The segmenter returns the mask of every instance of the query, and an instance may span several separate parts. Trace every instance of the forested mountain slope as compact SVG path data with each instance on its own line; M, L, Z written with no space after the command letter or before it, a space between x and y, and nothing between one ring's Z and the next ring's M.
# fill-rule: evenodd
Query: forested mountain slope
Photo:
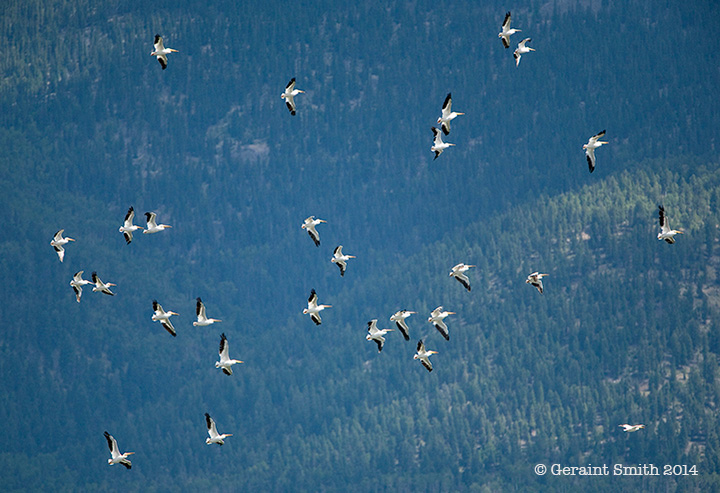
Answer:
M0 16L0 206L5 213L0 261L5 327L0 333L0 455L0 490L290 490L448 490L552 488L706 489L717 486L717 359L718 355L717 202L718 55L708 42L720 23L717 5L708 1L658 7L656 2L528 2L512 7L496 2L389 2L341 6L331 2L302 2L289 14L264 2L160 2L149 11L144 3L6 1ZM701 477L632 479L535 477L532 466L553 461L571 465L614 463L697 464ZM411 309L411 343L391 332L382 354L365 339L366 321L377 317L383 327L398 308ZM172 230L125 243L117 229L131 204L139 214L153 210ZM516 24L537 48L517 67L496 36L508 7ZM449 91L459 116L446 140L458 144L433 162L431 128ZM78 269L118 284L113 298L86 291L78 305L68 284ZM246 361L229 378L213 367L221 331L227 333L233 357ZM124 449L136 452L132 471L107 466L106 428ZM656 241L658 203L665 204L672 226L686 231L674 246ZM153 298L178 313L175 340L151 319ZM598 168L589 175L581 145L603 128L610 143L597 151ZM448 343L425 320L440 303L453 312ZM301 311L312 288L330 308L317 328ZM205 446L205 411L231 436L223 447ZM418 337L438 352L432 374L411 358ZM205 328L191 326L197 295L222 323ZM174 49L165 72L149 53L156 32ZM290 77L297 77L298 114L291 117L279 96ZM74 239L61 265L48 242L60 227ZM309 214L325 219L318 249L299 226ZM460 261L472 264L470 294L446 274ZM354 256L343 279L329 260L338 243ZM542 296L523 281L533 269L550 273ZM644 431L625 435L616 425L636 421L648 425Z

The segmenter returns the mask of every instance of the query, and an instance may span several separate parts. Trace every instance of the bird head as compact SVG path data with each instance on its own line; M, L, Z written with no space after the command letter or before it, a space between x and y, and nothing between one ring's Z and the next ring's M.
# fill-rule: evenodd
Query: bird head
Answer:
M211 442L210 438L206 438L206 444L211 444Z
M220 368L220 363L218 362L216 362L215 365L216 368Z
M303 314L307 314L308 313L308 309L307 308L303 310Z
M415 360L419 359L419 355L417 354L415 354L413 358Z

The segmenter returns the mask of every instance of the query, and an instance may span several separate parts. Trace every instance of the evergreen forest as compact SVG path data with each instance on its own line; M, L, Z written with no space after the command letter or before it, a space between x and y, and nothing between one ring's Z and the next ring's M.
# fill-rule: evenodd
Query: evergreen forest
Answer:
M0 242L1 308L0 354L0 491L287 492L720 491L720 113L720 54L714 46L720 27L720 4L714 1L616 0L428 1L424 0L267 2L263 1L3 0L0 10L0 205L5 215ZM432 130L448 92L459 115L444 141L456 144L434 159ZM409 341L390 331L382 351L366 338L368 320L393 329L392 313L411 309ZM136 233L128 245L118 230L130 206L144 228L146 210L173 228L155 234ZM68 283L79 270L115 284L112 298L85 288L79 303ZM132 470L112 465L104 430L115 436L122 452L132 451ZM556 475L552 466L610 466L609 476ZM589 174L583 144L603 129L608 144L596 150L597 168ZM174 312L175 338L152 320L154 299ZM312 289L328 307L319 326L302 313ZM229 377L215 367L222 333L237 364ZM449 342L426 319L438 305L449 311ZM680 234L673 245L659 240L658 205ZM204 413L212 415L221 433L232 433L223 446L208 445ZM280 96L291 77L297 80L297 115L291 115ZM157 33L171 49L166 71L150 53ZM617 465L660 467L659 475L612 475ZM412 359L419 339L432 351L432 373ZM447 274L459 262L469 263L470 292ZM76 241L66 244L63 263L48 243L59 229ZM193 327L198 296L218 323ZM338 244L351 256L344 277L330 261ZM307 216L321 218L317 248L301 226ZM498 37L507 10L516 29L506 50ZM527 36L533 49L517 66L512 51ZM524 280L534 271L547 273L542 294ZM638 432L623 432L624 423L646 425Z

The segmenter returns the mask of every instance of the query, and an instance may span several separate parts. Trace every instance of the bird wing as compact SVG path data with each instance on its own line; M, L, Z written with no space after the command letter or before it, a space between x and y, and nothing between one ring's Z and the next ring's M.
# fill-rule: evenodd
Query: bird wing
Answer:
M444 101L442 109L442 118L446 118L450 115L451 111L452 100L451 93L448 93Z
M132 206L128 209L124 221L124 226L127 227L133 226L132 225L134 218L134 210Z
M663 233L666 233L670 231L669 222L666 215L665 216L665 211L663 206L659 206L659 220L661 228Z
M163 39L160 35L156 34L154 40L154 48L156 52L158 51L162 51L166 48L164 48Z
M214 439L215 438L219 436L218 431L217 433L216 425L214 421L208 413L205 413L206 423L208 431L209 436Z
M343 246L342 245L338 245L340 246L337 246L333 253L335 258L338 258L342 256L342 250Z
M418 341L417 347L417 351L418 353L425 352L425 347L422 339Z
M371 336L373 336L378 332L377 323L377 319L373 319L367 323L368 327L368 331Z
M469 291L471 291L471 287L469 282L469 278L465 275L460 273L457 273L453 276Z
M509 30L511 23L511 12L507 12L504 19L502 26L503 33Z
M317 313L313 313L312 315L311 313L311 318L316 325L320 325L322 322L320 315Z
M155 228L157 227L156 222L156 214L153 212L147 212L145 213L147 225L148 228Z
M525 42L530 42L533 40L530 38L526 38L521 41L520 42L518 46L522 48L526 48L525 44L527 43Z
M431 373L433 368L431 363L428 358L423 359L421 358L420 360L424 367Z
M586 157L589 168L589 172L591 173L594 171L595 167L595 158L594 151L591 147L587 147L589 148L586 148Z
M167 319L161 321L161 325L174 337L176 337L176 331L172 323L169 319Z
M449 334L448 329L446 325L443 321L439 320L435 322L432 323L435 327L446 340L449 340Z
M64 229L61 229L54 235L53 240L55 242L59 241L62 239L62 235L64 231Z
M590 139L592 143L594 143L596 142L605 135L606 131L607 130L604 130L595 135Z
M115 458L120 455L118 447L115 438L106 431L105 430L104 435L106 439L113 458Z
M317 303L318 297L315 290L313 289L312 288L310 296L308 299L308 306L309 308L317 306Z
M123 233L126 243L126 244L130 244L132 242L133 236L132 231L124 231Z
M400 319L395 321L397 326L399 330L402 334L406 341L410 339L409 336L409 329L404 320Z
M286 98L290 92L291 94L294 89L296 81L297 80L293 77L288 83L286 86L285 90Z
M198 320L203 320L207 318L206 313L205 306L201 300L202 299L198 297L196 301L197 301L196 306L196 315L198 318Z
M229 345L226 337L224 333L221 335L221 339L219 347L219 353L221 361L225 361L229 360Z
M376 343L378 347L378 352L381 352L383 348L384 342L384 341L377 339L373 339Z
M82 294L82 290L81 287L77 286L74 284L71 285L71 286L75 293L77 303L78 302L79 303L81 299Z
M336 266L337 264L340 270L341 276L342 277L344 277L344 275L346 268L346 262L345 262L341 260L336 260Z

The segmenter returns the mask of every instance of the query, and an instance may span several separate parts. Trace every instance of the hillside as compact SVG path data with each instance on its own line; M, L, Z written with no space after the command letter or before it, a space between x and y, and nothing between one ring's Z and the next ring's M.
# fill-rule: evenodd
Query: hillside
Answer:
M513 19L538 49L517 66L496 36L507 6L500 3L385 2L344 6L328 2L302 2L290 14L260 2L160 3L150 12L131 2L37 1L9 1L0 16L0 205L6 213L0 260L6 328L0 332L0 420L0 490L243 491L391 490L465 491L597 489L708 491L718 486L718 248L720 182L714 152L719 113L717 55L704 40L719 29L718 5L699 1L657 9L651 2L526 2L513 8ZM538 478L531 469L537 463L573 465L622 463L696 464L700 476L675 478ZM364 339L367 320L378 318L382 327L397 309L410 308L411 343L392 332L382 353ZM173 229L126 243L118 231L129 205L139 213L153 211ZM460 116L445 139L456 144L433 162L431 128L448 91ZM68 284L78 269L117 284L115 298L86 291L78 305ZM108 466L104 429L134 454L132 471ZM230 378L214 368L221 331L227 334L233 356L245 361ZM673 226L685 232L673 246L657 241L657 204L664 204ZM602 128L611 144L597 150L598 169L589 175L581 146ZM151 319L153 298L177 313L175 340ZM318 328L301 312L313 287L329 308ZM176 50L164 72L149 54L155 32ZM449 343L425 320L438 304L451 311ZM224 447L206 447L205 411L231 436ZM291 117L279 95L291 76L298 80L298 114ZM222 323L205 328L191 326L197 296ZM59 228L74 239L62 264L47 243ZM432 374L411 358L419 336L434 350ZM325 219L318 249L299 226L308 215ZM338 243L354 256L343 279L329 260ZM470 263L471 293L447 276L451 266ZM543 296L523 281L534 269L550 273ZM618 424L643 421L647 429L626 435Z

